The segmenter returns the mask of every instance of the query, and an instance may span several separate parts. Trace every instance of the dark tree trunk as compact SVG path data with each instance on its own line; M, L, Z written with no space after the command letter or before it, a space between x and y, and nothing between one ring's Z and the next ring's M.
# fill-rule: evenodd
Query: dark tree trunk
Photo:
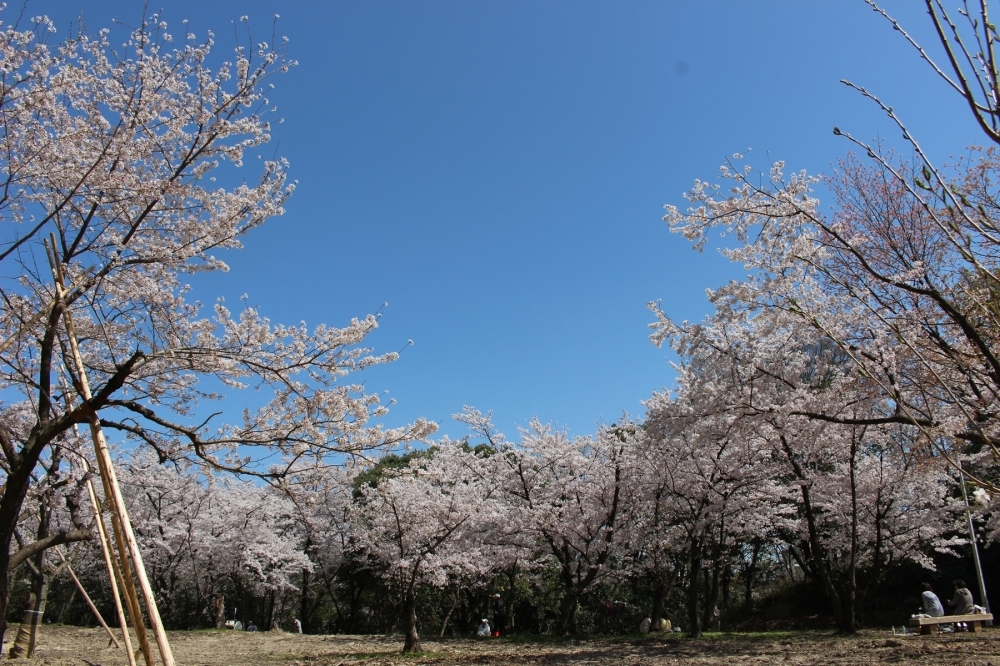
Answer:
M507 633L511 634L515 633L516 624L515 615L515 610L516 606L515 601L515 587L517 571L517 564L515 563L507 572L509 584L508 593L508 603L506 621L507 619Z
M576 615L579 597L575 587L567 587L560 606L559 634L563 636L569 636L576 634Z
M758 540L754 540L752 547L750 561L744 572L744 601L748 606L752 604L752 591L755 580L760 552L763 544Z
M10 599L9 568L11 561L11 544L19 515L30 485L30 472L37 462L41 448L39 445L37 453L29 458L27 454L34 449L27 447L16 467L8 476L5 490L0 499L0 644L1 646L8 625L6 617Z
M682 566L676 561L668 578L663 572L657 572L654 585L654 602L653 611L651 617L651 631L659 631L661 621L664 616L665 609L672 595L673 590L677 582L681 578L682 572Z
M416 600L415 591L412 587L407 591L405 601L405 610L407 617L408 629L403 649L403 653L417 652L421 651L421 644L417 629Z
M731 564L727 563L723 568L721 583L721 588L722 608L724 612L728 612L731 607L731 598L732 584L733 568Z
M690 555L690 566L688 592L688 618L689 626L688 635L693 638L700 638L702 634L701 620L698 607L700 580L700 574L702 563L702 544L700 538L692 539Z
M800 485L803 502L803 512L807 522L809 553L814 575L819 580L830 603L835 623L840 631L847 633L856 633L856 626L854 620L853 591L848 599L850 608L845 612L844 600L837 590L827 563L825 550L822 545L809 490L808 476L792 450L786 438L782 434L780 440L796 475L803 482Z
M276 600L274 591L271 591L267 594L265 602L266 614L263 624L263 631L270 631L273 627L273 621L274 617Z
M716 624L718 620L717 613L717 608L720 589L720 584L721 562L717 557L713 564L711 578L706 581L706 589L705 604L703 616L703 627L708 630L713 631L718 631Z
M651 620L650 631L659 631L660 625L660 621L663 616L667 600L667 585L662 574L657 574L653 590L653 607L651 615Z
M452 603L446 616L443 621L440 636L442 638L444 638L447 627L454 612L459 606L461 599L461 589L458 589L453 596Z
M307 633L309 628L309 617L310 613L308 592L309 590L309 571L303 568L302 577L302 590L300 600L300 604L299 619L301 623L303 633Z

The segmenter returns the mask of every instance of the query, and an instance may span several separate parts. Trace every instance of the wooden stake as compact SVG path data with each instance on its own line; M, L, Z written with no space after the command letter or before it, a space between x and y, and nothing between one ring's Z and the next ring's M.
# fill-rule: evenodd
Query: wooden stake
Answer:
M112 524L121 557L123 577L127 588L131 587L131 576L127 575L129 558L143 596L150 624L155 636L163 666L176 666L173 657L151 587L147 578L142 559L127 513L105 438L96 414L92 413L89 418L96 456L112 518ZM80 384L81 399L85 402L90 400L92 396L70 311L66 307L63 314L70 349ZM63 300L64 280L61 264L56 253L57 244L53 233L50 238L51 246L46 249L51 253L49 258L53 269L58 300ZM147 646L144 652L148 666L153 666L151 656L148 652L148 641L143 641L140 633L140 644ZM139 604L130 590L130 606ZM138 633L142 623L140 619L134 623ZM141 618L141 614L135 614L133 618Z
M100 624L105 630L116 647L120 649L122 647L106 623L90 597L73 571L71 566L62 552L61 548L57 547L56 552L66 564L66 570L79 591L82 595L96 618Z

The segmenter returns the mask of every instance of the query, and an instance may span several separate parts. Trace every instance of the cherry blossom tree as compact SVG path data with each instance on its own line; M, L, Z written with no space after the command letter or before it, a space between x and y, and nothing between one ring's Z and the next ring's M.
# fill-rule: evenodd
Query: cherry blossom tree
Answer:
M559 624L559 633L572 634L577 631L576 614L579 601L593 586L607 579L625 566L634 534L630 529L631 516L635 506L634 450L641 435L636 424L627 420L614 426L602 427L595 436L570 439L565 433L533 419L528 429L521 430L521 442L493 458L501 468L512 521L519 528L524 549L535 554L524 558L537 564L551 562L558 568L562 591Z
M771 463L768 442L754 427L758 406L744 400L749 389L750 396L760 396L767 382L760 382L751 356L737 346L741 328L720 314L698 326L675 326L660 312L662 326L653 337L658 342L668 339L681 358L676 391L657 393L647 402L647 415L644 427L651 451L665 462L647 467L647 477L668 523L679 538L672 548L688 558L688 632L697 637L715 614L720 590L720 577L732 566L727 557L743 543L770 537L784 493ZM707 559L711 564L711 576L702 613L698 611L701 571Z
M280 213L292 189L284 159L255 161L248 154L271 140L269 79L293 65L279 44L254 43L248 31L230 61L210 67L214 36L170 35L165 22L154 14L128 36L124 49L114 49L108 30L92 35L82 31L51 47L41 36L52 27L44 18L26 31L8 25L0 33L5 65L0 75L0 97L4 110L0 171L7 178L0 205L0 261L9 268L0 287L0 380L6 401L0 407L0 449L6 489L0 501L0 636L5 630L12 538L38 462L50 444L96 413L103 428L153 450L161 461L187 461L249 475L280 478L307 466L327 464L326 456L358 453L431 434L435 426L424 421L388 430L372 422L387 410L377 397L341 380L348 373L397 358L395 354L373 355L359 343L378 325L373 315L341 327L275 326L251 306L234 315L220 301L207 316L184 283L187 274L227 267L215 253L239 249L242 235ZM233 424L216 423L219 413L206 418L205 403L221 397L219 386L232 398L245 388L265 389L268 401ZM93 394L82 401L65 322L70 312ZM271 466L259 465L254 447L270 455Z
M764 507L771 523L780 526L801 566L824 589L839 629L855 631L859 571L865 571L869 590L890 562L906 558L929 564L928 552L949 547L941 536L955 524L948 480L941 467L920 464L919 430L883 417L893 409L876 394L839 347L797 316L774 308L757 311L730 307L729 291L715 294L719 304L717 314L701 325L674 324L659 310L655 340L668 340L683 357L681 388L696 404L680 415L695 418L698 428L723 413L727 429L749 445L737 478L759 477L766 501Z
M177 595L195 595L194 606L217 628L221 628L225 618L225 590L234 588L258 595L279 595L296 590L295 580L303 570L313 568L304 549L304 535L295 505L277 490L227 478L204 478L161 465L149 454L140 454L129 459L119 476L136 526L136 533L159 598L163 600L165 614L177 612ZM270 627L273 617L263 617L261 626Z
M460 442L443 441L426 456L412 458L406 468L383 474L374 483L361 483L352 521L352 537L355 547L373 559L379 569L401 592L407 629L403 652L420 651L420 640L417 626L416 599L421 585L442 587L452 581L481 579L506 563L488 535L494 529L502 529L509 521L500 488L491 482L482 457L463 449Z
M894 109L861 85L843 82L880 107L902 134L913 159L904 162L878 145L869 144L840 129L833 130L863 151L867 164L852 157L841 162L835 175L822 179L799 172L786 177L780 161L763 176L743 164L729 163L722 171L723 186L699 182L687 195L693 206L685 212L669 205L665 220L701 247L713 226L736 233L737 243L727 254L755 272L738 290L747 307L776 307L794 313L840 345L895 409L880 420L919 427L928 456L939 456L956 468L963 452L983 450L1000 459L998 320L995 295L1000 287L996 271L1000 234L996 189L998 131L996 28L989 19L987 2L951 13L937 0L924 1L946 59L940 64L874 0L866 0L964 101L992 147L971 149L969 155L951 166L935 166ZM835 205L832 214L822 214L811 190L820 181L833 192ZM999 491L993 479L976 476L974 482L994 494Z

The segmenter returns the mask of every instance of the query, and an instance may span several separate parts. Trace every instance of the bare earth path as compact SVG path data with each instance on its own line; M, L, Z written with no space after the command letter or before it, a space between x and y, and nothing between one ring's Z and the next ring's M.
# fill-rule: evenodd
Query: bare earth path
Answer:
M711 635L703 641L690 641L677 636L625 639L512 641L504 640L424 640L424 654L404 657L400 655L402 637L362 636L315 636L280 633L251 633L227 631L170 632L170 639L178 666L328 666L410 664L465 665L469 664L520 665L587 664L613 666L684 664L712 665L735 664L899 664L1000 666L1000 627L977 634L944 635L927 637L894 637L888 632L865 631L854 637L841 637L822 632ZM127 662L122 651L106 647L106 636L98 629L44 625L35 658L19 661L27 666L46 663L55 666L124 666Z

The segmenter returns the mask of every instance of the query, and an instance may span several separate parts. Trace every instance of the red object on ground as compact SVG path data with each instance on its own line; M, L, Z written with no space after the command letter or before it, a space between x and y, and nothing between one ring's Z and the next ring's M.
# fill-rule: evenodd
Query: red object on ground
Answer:
M492 634L493 637L498 637L500 636L500 632L498 631L493 631Z

